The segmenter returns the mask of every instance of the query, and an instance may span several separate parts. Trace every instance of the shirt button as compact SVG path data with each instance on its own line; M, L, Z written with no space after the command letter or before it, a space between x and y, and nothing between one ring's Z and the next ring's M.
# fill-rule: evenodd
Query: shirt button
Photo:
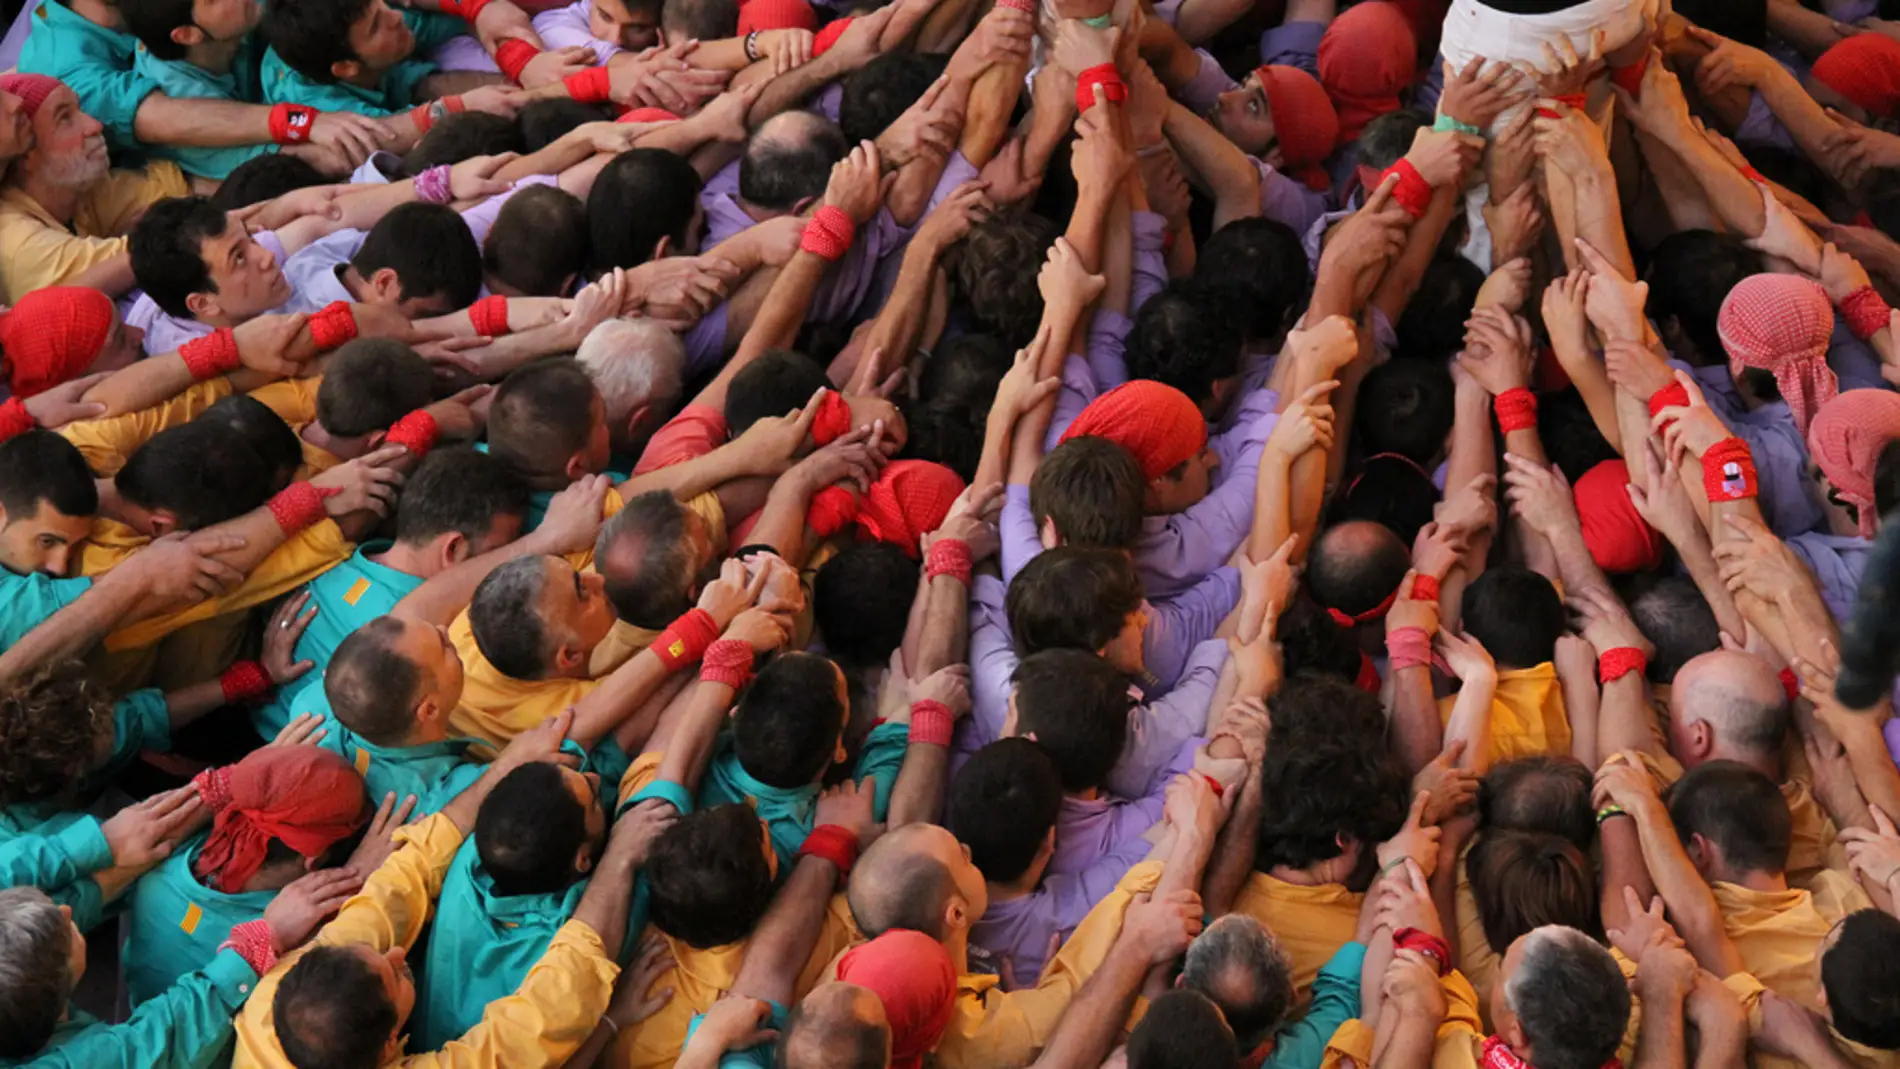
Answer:
M239 988L240 994L248 994L250 991L250 986L247 984L240 984Z

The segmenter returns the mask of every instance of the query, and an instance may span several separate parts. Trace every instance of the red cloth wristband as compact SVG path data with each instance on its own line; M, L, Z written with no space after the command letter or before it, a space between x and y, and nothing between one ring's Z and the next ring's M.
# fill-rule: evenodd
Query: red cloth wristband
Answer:
M1605 651L1598 656L1598 674L1600 682L1607 684L1631 672L1643 672L1647 665L1647 657L1641 650L1631 647L1617 647Z
M288 537L326 518L327 512L323 503L326 498L340 493L340 489L321 489L306 481L297 481L272 497L267 506Z
M1392 934L1395 950L1409 950L1434 959L1437 963L1439 975L1444 977L1453 967L1448 944L1440 937L1419 929L1407 927L1399 929Z
M529 42L519 38L507 38L498 44L493 57L501 72L512 81L519 83L522 71L541 51Z
M1549 98L1574 110L1584 110L1587 105L1587 95L1583 93L1573 93L1556 95ZM1537 107L1534 114L1540 118L1558 119L1562 117L1561 113L1555 109L1544 107Z
M838 870L838 882L841 886L846 880L858 856L859 842L855 833L842 826L827 824L814 827L798 850L798 857L815 856L831 862Z
M1388 633L1385 639L1389 668L1393 671L1414 667L1429 667L1432 663L1432 651L1431 638L1422 627L1409 626L1396 629Z
M820 399L818 409L814 416L811 432L814 444L819 447L825 446L850 432L852 421L850 406L840 391L827 389Z
M218 677L226 704L234 704L260 697L270 692L274 684L261 662L250 660L235 662Z
M320 351L330 351L354 339L357 335L357 326L350 302L339 300L330 304L307 318L307 326L313 342Z
M821 538L828 538L842 530L856 520L860 506L855 496L845 489L836 485L826 487L814 494L808 506L806 524Z
M833 262L843 257L852 245L855 235L855 224L845 212L833 206L826 205L819 208L806 226L801 237L801 249Z
M1649 61L1649 54L1646 50L1636 61L1625 66L1610 68L1610 78L1613 84L1629 93L1633 97L1639 97L1641 86Z
M471 324L477 336L500 337L510 333L508 314L508 298L501 294L492 294L477 301L469 307L468 312Z
M1686 389L1681 383L1672 381L1670 384L1654 392L1648 400L1648 410L1653 418L1666 408L1673 407L1686 407L1691 403Z
M600 103L610 100L611 88L609 72L605 66L594 66L566 77L562 82L573 100L583 103Z
M1440 580L1435 576L1424 574L1415 575L1409 595L1410 600L1436 602L1440 600L1441 592Z
M933 579L941 575L950 575L967 587L970 582L972 570L971 552L967 543L958 539L940 538L933 542L926 559L926 577Z
M433 103L424 103L414 107L407 113L419 135L428 133L433 124Z
M203 804L214 814L228 807L232 801L231 770L229 766L221 766L208 769L200 773L192 779L191 783L196 789Z
M721 638L707 646L702 657L700 678L704 681L729 685L735 690L743 688L752 677L755 656L750 644L742 640Z
M1800 685L1798 677L1792 669L1784 668L1779 672L1778 677L1787 698L1791 701L1797 700L1800 696Z
M472 24L491 0L440 0L439 7L441 12L457 16Z
M615 121L619 123L651 123L679 121L680 116L664 109L655 107L640 107L631 109L621 114Z
M1839 310L1855 337L1862 340L1866 340L1890 325L1891 309L1871 285L1866 285L1849 294L1839 302Z
M268 119L269 129L273 143L280 145L304 144L308 141L319 113L316 108L287 102L277 104L271 109Z
M227 938L218 949L232 949L261 977L270 971L278 961L269 924L266 920L260 918L235 925L229 930Z
M1430 207L1433 194L1432 186L1423 177L1409 160L1402 158L1380 175L1379 184L1383 184L1386 177L1395 174L1399 179L1392 192L1392 198L1415 219L1422 217Z
M911 703L909 742L946 746L951 744L955 718L948 706L941 702L931 699L923 699Z
M440 432L438 421L427 410L419 409L406 414L395 422L386 434L383 445L401 445L417 458L425 457L435 444Z
M1739 169L1743 176L1752 182L1759 184L1764 184L1768 181L1761 172L1750 164L1744 163L1740 165Z
M669 671L699 660L703 653L719 636L719 628L707 610L695 607L677 619L653 641L650 647Z
M1016 10L1032 15L1036 13L1036 8L1034 0L997 0L994 6L998 8L1004 8Z
M1731 436L1709 448L1702 458L1704 488L1708 500L1713 503L1756 497L1758 493L1757 473L1749 447L1741 438Z
M855 18L847 17L835 20L817 32L813 39L812 52L813 59L821 56L833 46L849 27Z
M1128 91L1114 63L1104 63L1078 73L1076 85L1076 102L1078 113L1085 113L1097 103L1092 87L1099 85L1103 88L1103 100L1116 103L1124 102L1128 96Z
M1495 398L1494 409L1499 427L1504 433L1535 428L1537 420L1537 402L1535 397L1527 388L1519 387L1507 390Z
M26 408L21 398L14 396L0 404L0 442L16 437L36 427L37 422Z
M218 328L211 334L188 341L179 347L178 352L194 381L205 381L241 367L240 353L232 328Z

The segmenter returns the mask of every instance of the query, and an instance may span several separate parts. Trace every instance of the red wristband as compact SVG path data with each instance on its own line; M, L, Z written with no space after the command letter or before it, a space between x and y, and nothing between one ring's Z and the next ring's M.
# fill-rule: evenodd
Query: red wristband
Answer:
M477 301L469 307L468 312L472 327L477 335L491 338L505 336L510 332L508 314L508 300L505 295L493 294Z
M819 447L825 446L850 432L852 421L851 409L841 392L834 390L825 390L819 401L819 406L812 423L812 435L814 444Z
M15 396L0 404L0 443L9 440L35 428L37 423L20 398Z
M271 110L267 119L272 142L279 145L292 145L307 143L319 113L316 108L287 102L276 104Z
M742 640L721 638L707 646L702 656L700 678L704 681L729 685L735 690L743 688L752 677L755 656L750 644Z
M270 692L274 684L261 662L246 660L234 663L218 677L226 704L236 704L260 697Z
M205 807L214 814L228 807L232 801L231 770L229 766L220 766L208 769L196 775L191 781Z
M599 103L608 101L612 92L608 69L604 66L594 66L566 77L562 82L571 98L582 103Z
M1494 403L1494 410L1499 427L1504 433L1535 428L1537 421L1537 400L1528 388L1516 387L1505 391L1497 396Z
M664 109L655 107L637 107L622 113L615 121L619 123L659 123L680 121L680 116Z
M835 485L826 487L814 494L808 506L806 524L821 538L828 538L842 530L856 520L859 509L857 498L848 490Z
M1395 629L1388 633L1385 640L1389 667L1391 671L1414 667L1429 667L1433 662L1431 636L1422 627L1408 626Z
M426 410L419 409L406 414L395 422L386 433L383 445L400 445L406 448L410 454L418 458L425 457L435 444L440 432L438 421Z
M719 628L707 610L695 607L677 619L653 641L650 647L669 671L697 661L708 647L719 637Z
M813 59L821 56L832 47L846 31L854 20L851 16L834 20L816 33L813 40L812 53Z
M1756 470L1749 447L1741 438L1731 436L1709 448L1702 458L1704 490L1709 501L1715 503L1755 497L1759 493Z
M1629 93L1633 97L1639 97L1641 86L1649 61L1649 54L1646 50L1636 61L1625 66L1610 68L1610 78L1613 84Z
M240 353L232 328L225 327L205 336L193 339L180 346L178 352L194 381L204 381L235 370L241 366Z
M506 38L498 44L493 57L500 71L513 82L519 83L522 71L533 59L541 54L541 50L525 40L518 38Z
M340 493L340 489L322 489L304 480L293 483L270 499L267 506L288 537L326 518L327 512L323 503L326 498Z
M801 237L801 249L833 262L843 257L851 247L855 236L855 224L845 212L833 206L826 205L819 208L807 224Z
M357 326L350 302L339 300L330 304L307 318L307 326L313 342L319 350L326 352L335 349L357 337Z
M962 540L950 538L940 538L933 542L926 559L926 577L932 579L944 574L950 576L967 587L970 582L972 570L972 557L968 544Z
M414 107L407 112L419 136L427 133L432 129L434 120L433 111L433 103L424 103Z
M1100 85L1103 91L1102 98L1108 102L1121 103L1127 99L1128 91L1114 63L1104 63L1078 73L1076 85L1076 102L1078 113L1085 113L1097 103L1092 87Z
M1738 167L1742 175L1750 181L1759 185L1767 182L1766 177L1755 167L1747 163L1743 163Z
M1434 576L1426 574L1415 575L1409 595L1410 600L1436 602L1440 600L1441 594L1440 580Z
M1837 307L1856 339L1866 340L1891 324L1891 308L1870 284L1860 288L1844 297Z
M218 949L232 949L261 977L269 972L278 961L269 924L266 920L260 918L235 925L229 930L227 938Z
M947 705L933 699L922 699L912 703L910 710L909 743L923 743L948 747L951 743L954 726L954 716Z
M1647 657L1641 650L1631 647L1617 647L1602 652L1598 659L1598 674L1600 683L1608 684L1632 672L1642 673L1647 668Z
M859 841L855 833L839 825L826 824L817 826L809 833L797 852L799 857L814 856L831 862L838 871L838 884L843 885L856 861L859 849Z
M1798 677L1792 669L1784 668L1779 672L1778 677L1787 698L1791 702L1800 698L1800 685Z
M1648 400L1648 411L1653 418L1668 407L1686 407L1691 403L1686 389L1681 383L1672 381L1670 384L1654 392Z
M1450 957L1449 946L1443 938L1419 929L1407 927L1396 930L1393 934L1394 950L1409 950L1435 960L1440 977L1446 975L1453 967Z
M1379 176L1379 184L1383 183L1388 176L1396 174L1399 179L1392 192L1392 199L1407 211L1414 219L1421 218L1429 209L1433 195L1433 188L1407 159L1401 158Z
M1587 95L1583 93L1572 93L1555 95L1549 98L1574 110L1584 110L1587 106ZM1538 107L1534 109L1536 117L1555 119L1562 117L1561 113L1554 108Z
M472 24L491 0L440 0L439 8L442 13L455 15Z

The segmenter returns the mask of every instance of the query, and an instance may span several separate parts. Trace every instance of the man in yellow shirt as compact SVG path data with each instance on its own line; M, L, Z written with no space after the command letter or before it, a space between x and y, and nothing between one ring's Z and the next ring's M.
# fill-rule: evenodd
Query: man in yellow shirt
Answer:
M191 188L177 165L157 160L143 170L111 171L103 125L82 111L73 90L51 78L30 75L21 98L33 127L34 145L10 169L0 195L0 296L11 305L33 290L59 284L82 284L120 295L132 286L127 233L142 211L160 199L188 194Z

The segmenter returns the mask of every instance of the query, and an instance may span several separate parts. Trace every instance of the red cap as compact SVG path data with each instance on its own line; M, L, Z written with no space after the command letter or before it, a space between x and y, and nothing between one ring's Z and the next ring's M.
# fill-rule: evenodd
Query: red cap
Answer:
M1813 77L1875 118L1892 117L1900 113L1900 42L1877 32L1867 32L1843 39L1825 52L1812 66Z
M264 862L271 842L280 842L304 858L317 858L365 824L370 812L362 778L348 760L335 753L312 746L266 747L253 752L229 771L230 803L218 811L209 835L193 862L194 872L225 893L237 893Z
M1179 467L1205 446L1208 434L1205 418L1191 400L1179 389L1149 380L1132 380L1097 397L1079 414L1064 433L1061 440L1090 435L1108 439L1128 450L1149 480L1157 478Z
M897 546L913 557L918 556L921 537L941 525L952 505L965 488L965 483L954 471L939 463L915 459L897 461L886 466L860 503L857 520L861 529L878 540Z
M1856 508L1862 537L1872 538L1877 517L1874 477L1880 456L1889 442L1900 438L1900 396L1886 389L1856 389L1841 394L1820 408L1807 433L1809 453L1835 492Z
M79 376L98 358L116 318L112 300L100 291L84 287L60 286L31 291L0 320L0 350L12 392L26 398Z
M42 74L15 73L0 76L0 90L20 99L27 117L31 118L51 93L64 84L58 80Z
M957 973L940 941L913 930L893 929L846 952L838 962L837 979L869 990L881 1000L892 1031L891 1069L918 1069L925 1055L936 1047L950 1021L958 987Z
M1317 172L1321 182L1327 181L1321 166L1339 141L1339 118L1332 101L1318 80L1300 68L1280 64L1258 67L1254 72L1268 101L1280 150L1289 170L1294 173Z
M745 0L738 12L737 33L742 36L755 31L779 29L800 29L816 31L817 19L812 6L804 0Z
M1662 556L1663 540L1636 510L1628 495L1629 474L1624 461L1620 458L1603 461L1582 475L1573 486L1573 493L1585 543L1597 565L1607 573L1618 574L1648 570L1657 566Z
M1400 93L1411 86L1416 73L1416 38L1406 16L1395 4L1367 1L1342 12L1330 24L1320 42L1316 61L1320 80L1337 107L1340 122L1339 141L1354 141L1370 120L1401 107Z

